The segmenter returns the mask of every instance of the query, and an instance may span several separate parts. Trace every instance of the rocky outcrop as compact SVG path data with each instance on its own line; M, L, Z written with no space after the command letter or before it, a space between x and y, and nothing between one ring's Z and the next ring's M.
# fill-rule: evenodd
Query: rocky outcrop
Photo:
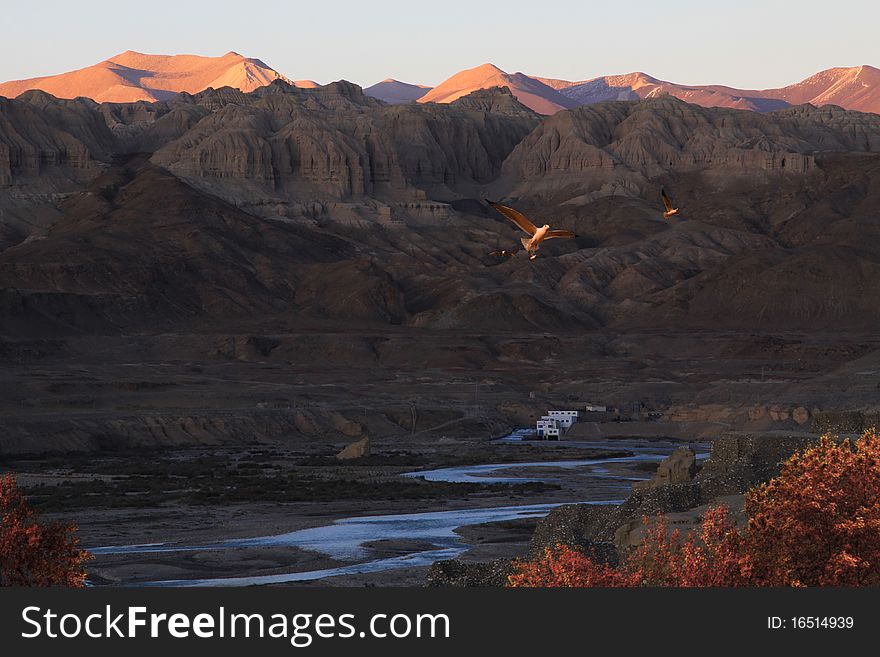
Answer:
M625 522L660 513L671 513L682 512L710 502L716 498L741 494L752 486L766 481L778 474L781 464L793 453L815 442L818 438L815 434L791 432L773 431L761 433L725 432L713 440L710 456L692 480L643 490L635 490L625 503L615 508L614 513L603 527L602 537L611 539L616 528Z
M59 101L42 92L31 91L15 101L0 97L0 187L11 185L14 180L30 180L43 175L58 182L68 180L67 187L89 175L97 175L102 165L111 159L115 144L113 136L92 104L72 101Z
M694 477L698 470L695 451L689 447L682 447L677 449L660 463L656 472L650 480L634 483L633 490L645 491L671 484L678 484L690 482Z
M86 99L60 100L40 91L29 91L16 100L0 99L0 186L50 172L81 182L97 174L99 168L121 153L157 151L152 160L205 190L234 202L266 210L266 195L273 195L272 214L281 202L285 212L295 213L310 202L372 197L417 203L429 194L452 199L458 190L495 179L509 151L540 121L534 113L516 102L510 92L486 91L448 106L389 107L363 94L359 86L344 82L302 90L280 80L247 94L230 87L166 96L156 103L120 103L99 105Z
M696 479L697 482L709 482L716 479L725 479L735 486L737 481L746 487L769 479L778 473L780 465L794 452L816 442L819 438L816 434L804 432L771 431L758 433L738 432L725 432L712 442L711 454Z
M810 419L810 411L802 406L798 406L791 411L791 417L797 424L802 426L806 424Z
M337 453L335 458L342 461L362 458L370 455L370 441L368 437L367 437L350 444Z
M509 576L513 574L513 561L508 559L498 559L485 563L468 563L457 560L447 560L434 562L426 575L426 585L430 587L452 586L459 587L502 587L507 584Z
M816 433L836 435L843 434L860 434L869 429L880 429L880 410L862 410L818 411L813 414L812 430Z
M815 168L815 144L822 144L821 150L833 148L848 151L877 152L880 148L880 116L848 113L838 108L795 107L767 115L718 108L710 109L684 103L673 98L665 97L646 101L603 103L560 113L550 118L518 145L504 165L504 172L519 182L512 195L522 195L527 187L553 199L571 198L598 191L605 184L614 183L626 195L626 184L643 189L649 180L669 170L709 172L722 169L732 174L765 176L769 172L802 176ZM587 174L590 180L578 187L573 180Z
M744 497L740 495L727 495L715 499L709 504L704 504L685 511L664 513L663 518L670 530L685 533L699 529L704 513L711 507L723 505L729 510L734 521L739 527L744 527L747 521L744 511ZM624 554L640 545L644 539L646 531L657 518L649 519L647 526L642 518L627 520L613 533L612 546L618 555Z
M490 181L498 175L502 162L517 143L538 123L538 118L513 100L509 93L495 92L448 107L404 105L390 108L364 95L358 87L342 82L315 89L300 90L275 84L247 96L245 101L222 107L200 121L182 137L155 153L154 161L201 186L217 189L211 180L226 179L242 182L235 190L235 202L253 202L268 192L293 200L365 197L418 199L416 190L448 197L467 184Z
M590 555L600 560L616 564L617 556L610 542L598 539L600 529L607 520L608 514L614 507L595 505L573 504L558 507L552 511L550 515L540 520L536 527L529 546L529 557L533 559L542 557L547 549L553 549L560 544Z

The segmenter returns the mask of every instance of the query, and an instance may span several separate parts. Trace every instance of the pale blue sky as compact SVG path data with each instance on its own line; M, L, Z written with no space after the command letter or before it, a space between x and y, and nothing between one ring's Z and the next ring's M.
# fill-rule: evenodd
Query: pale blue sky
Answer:
M310 2L273 2L154 0L147 2L87 0L46 0L29 3L4 0L0 15L0 81L53 74L84 67L129 49L148 53L221 55L230 50L258 58L292 79L312 78L322 83L344 78L365 86L387 77L433 86L457 71L490 61L507 71L575 80L640 70L666 80L689 84L714 83L747 88L767 88L793 83L824 68L868 64L880 67L879 2L844 0L833 1L729 0L722 4L708 0L626 1L544 0L493 2L450 0L420 3L415 0L322 0Z

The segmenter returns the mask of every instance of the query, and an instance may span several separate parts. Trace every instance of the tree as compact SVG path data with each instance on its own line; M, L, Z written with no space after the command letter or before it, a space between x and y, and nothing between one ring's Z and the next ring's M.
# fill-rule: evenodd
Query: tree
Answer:
M83 564L93 556L80 548L75 525L58 523L40 523L36 512L28 506L12 475L5 475L0 480L0 586L42 586L61 585L75 587L84 587L86 575Z
M747 492L744 504L748 520L745 531L738 530L728 510L722 506L710 508L702 517L700 528L683 536L678 530L670 532L662 515L650 523L646 517L645 540L615 569L561 545L536 562L519 562L509 580L510 586L664 586L687 587L734 586L851 586L880 585L880 439L872 429L853 444L848 440L837 442L827 437L787 460L776 478Z

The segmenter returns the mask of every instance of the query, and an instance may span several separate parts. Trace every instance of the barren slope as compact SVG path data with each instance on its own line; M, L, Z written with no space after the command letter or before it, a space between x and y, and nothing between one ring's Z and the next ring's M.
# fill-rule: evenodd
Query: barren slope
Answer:
M98 102L126 103L141 100L152 101L169 99L179 92L197 93L209 87L218 88L227 86L247 92L278 79L288 80L258 59L246 58L232 51L220 57L207 57L192 55L153 55L127 51L92 66L58 75L0 83L0 96L13 98L28 90L39 89L60 98L88 97Z

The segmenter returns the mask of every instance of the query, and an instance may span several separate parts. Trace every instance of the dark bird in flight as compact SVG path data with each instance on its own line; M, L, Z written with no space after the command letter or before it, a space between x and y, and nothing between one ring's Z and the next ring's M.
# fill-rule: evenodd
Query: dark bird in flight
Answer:
M512 250L503 249L499 250L493 251L486 255L493 257L511 257L516 252Z
M666 210L662 215L667 219L679 213L678 209L674 207L672 202L666 193L664 189L661 189L661 197L664 204Z
M556 238L573 238L577 236L572 232L567 230L550 230L550 226L546 224L540 227L535 226L532 222L519 212L507 206L487 200L487 203L529 235L529 238L521 238L522 245L529 254L530 260L534 260L537 256L537 251L544 240Z

